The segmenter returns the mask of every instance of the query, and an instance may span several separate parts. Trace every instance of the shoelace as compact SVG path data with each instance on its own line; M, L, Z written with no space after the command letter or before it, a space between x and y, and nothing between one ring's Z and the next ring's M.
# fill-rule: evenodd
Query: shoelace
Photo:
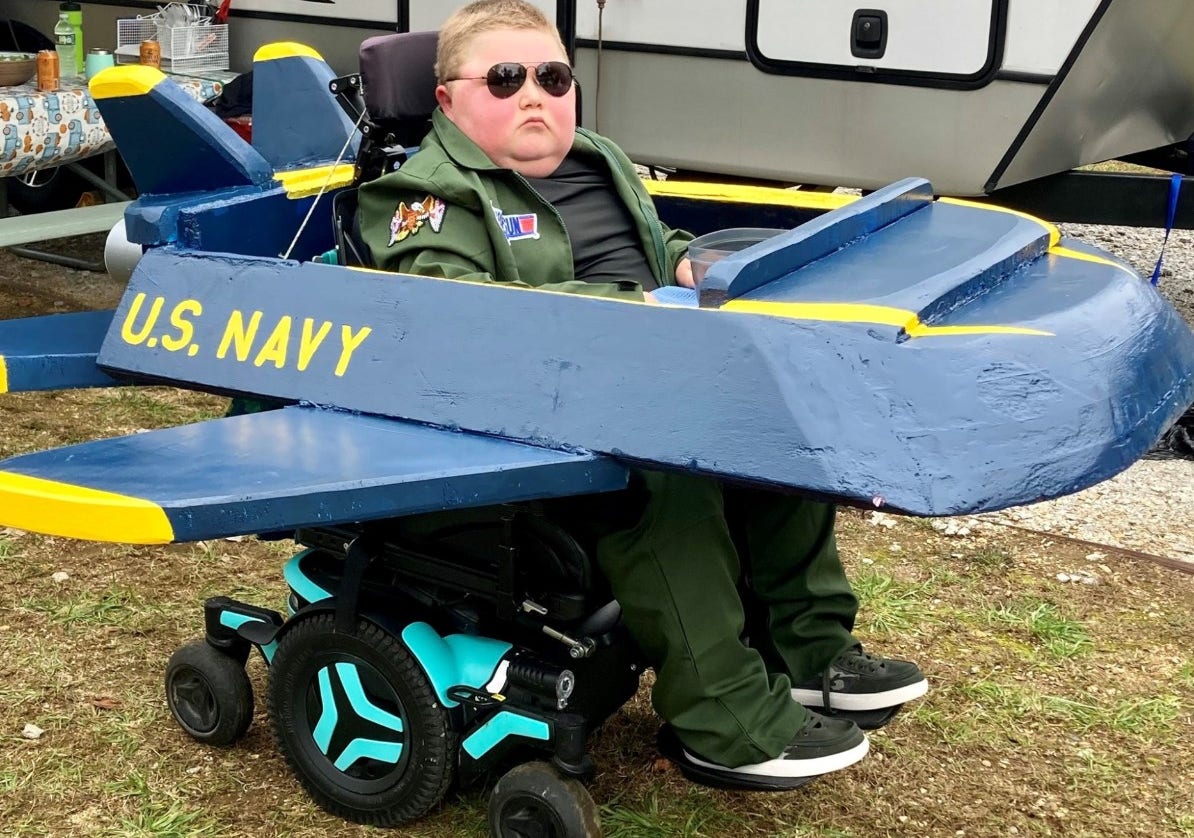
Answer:
M846 657L861 658L865 663L867 669L871 673L879 672L884 666L884 662L865 652L859 647L853 647L838 655L823 672L821 685L823 708L827 711L832 709L830 699L832 692L832 684L834 668L834 664Z

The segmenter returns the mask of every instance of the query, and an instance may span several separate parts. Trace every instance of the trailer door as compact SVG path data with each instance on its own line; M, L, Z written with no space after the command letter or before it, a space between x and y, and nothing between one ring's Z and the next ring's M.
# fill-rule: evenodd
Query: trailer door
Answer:
M1001 64L1007 0L884 0L850 3L839 0L749 0L747 7L746 46L751 62L766 73L847 78L936 86L982 86Z

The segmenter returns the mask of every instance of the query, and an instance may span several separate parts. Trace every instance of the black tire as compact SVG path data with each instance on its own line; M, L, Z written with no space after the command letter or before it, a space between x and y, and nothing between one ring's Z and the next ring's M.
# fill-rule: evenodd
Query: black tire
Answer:
M351 634L334 632L334 614L324 613L300 621L283 635L271 666L269 705L272 726L279 749L312 798L329 813L354 822L377 826L395 826L421 817L442 799L453 779L458 755L458 736L451 728L448 715L417 661L398 638L362 619ZM326 713L326 697L330 697L335 713ZM359 744L362 740L375 746L372 754ZM362 716L363 710L376 715L372 720Z
M171 713L180 726L193 738L203 743L219 747L229 746L242 737L250 726L254 705L251 683L241 661L209 645L205 640L198 640L181 647L170 657L165 674L166 697Z
M82 193L92 188L84 179L64 166L26 172L7 179L8 200L11 206L24 214L68 209L76 206Z
M578 780L561 777L551 765L543 762L527 762L516 767L504 775L495 786L489 802L490 834L496 838L599 838L603 835L598 810L588 791Z

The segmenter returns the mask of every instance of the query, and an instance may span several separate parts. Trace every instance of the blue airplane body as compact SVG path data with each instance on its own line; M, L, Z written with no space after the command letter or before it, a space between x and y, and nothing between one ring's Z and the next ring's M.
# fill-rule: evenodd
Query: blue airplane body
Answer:
M935 198L928 182L912 178L825 212L806 210L788 232L713 265L697 296L669 289L665 307L361 270L310 261L331 244L325 195L304 228L317 186L346 185L330 165L307 177L285 164L329 163L354 143L326 88L326 64L298 55L269 61L255 120L271 124L255 150L145 68L118 68L96 77L92 91L143 193L125 216L129 235L147 248L115 313L0 323L0 346L10 391L151 381L292 403L287 409L16 457L0 463L0 523L75 537L146 542L179 541L621 488L631 467L675 470L920 515L945 515L990 510L1066 494L1113 476L1143 454L1194 398L1194 334L1156 290L1113 256L1060 236L1048 223L997 208ZM696 206L721 219L770 219L792 195L771 189L761 203L717 201L679 188L658 201L679 222ZM137 139L137 122L147 117L171 123L170 152ZM296 96L314 117L293 119ZM313 139L301 129L316 122L325 129ZM292 115L270 123L270 107Z

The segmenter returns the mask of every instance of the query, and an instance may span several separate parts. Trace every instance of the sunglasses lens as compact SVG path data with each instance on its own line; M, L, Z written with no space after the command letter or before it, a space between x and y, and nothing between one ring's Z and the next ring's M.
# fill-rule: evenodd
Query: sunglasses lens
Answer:
M527 73L526 67L519 63L498 63L490 68L486 77L487 86L494 97L501 99L508 98L518 92L526 81Z
M537 84L550 95L556 97L564 96L572 86L573 80L572 70L565 62L544 62L537 66L535 71Z
M488 70L486 77L487 86L492 95L500 99L509 98L519 91L526 82L527 70L525 65L513 62L503 62L495 65ZM567 63L554 61L539 64L535 69L535 77L539 86L550 95L556 97L564 96L572 87L574 79L571 67Z

